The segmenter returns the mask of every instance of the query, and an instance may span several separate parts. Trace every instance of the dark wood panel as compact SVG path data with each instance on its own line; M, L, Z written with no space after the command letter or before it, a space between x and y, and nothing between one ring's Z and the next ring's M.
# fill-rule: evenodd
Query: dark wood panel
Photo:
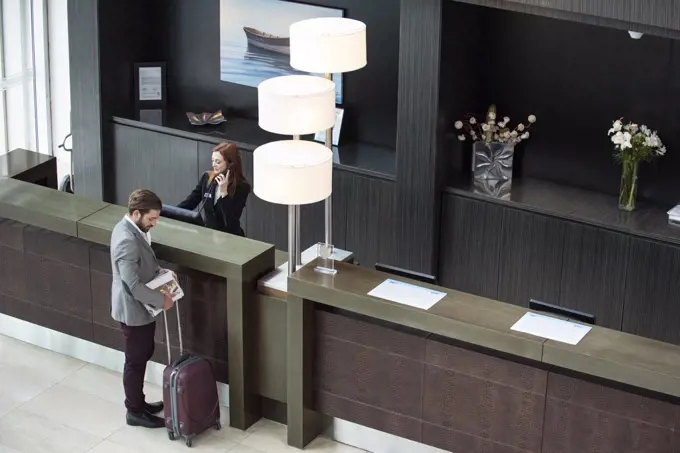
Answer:
M442 286L494 299L498 298L499 257L503 224L503 208L487 202L459 197L445 194L442 203L442 222L440 244L439 277Z
M400 24L399 79L397 130L397 153L396 218L400 220L394 224L399 246L397 250L398 265L420 272L433 273L437 255L434 249L437 240L440 179L439 163L444 152L437 139L439 104L439 86L442 0L401 0Z
M559 301L559 292L564 246L564 223L559 220L506 208L503 218L501 248L500 256L499 289L498 299L507 302L527 307L530 299L535 299L554 304Z
M393 213L388 211L390 205L384 201L393 195L391 182L346 173L340 179L341 183L338 189L345 200L346 208L346 249L354 252L357 261L364 266L373 267L376 262L381 262L383 256L392 255L396 245L390 239L390 233L395 230L383 231L382 229L393 215Z
M98 1L88 0L68 0L70 86L71 100L71 123L73 147L72 157L74 165L75 177L74 189L77 195L101 200L104 196L102 172L103 167L102 150L102 136L100 94Z
M635 240L631 242L628 260L627 281L622 330L634 334L680 345L680 281L677 277L680 273L680 248L665 245L645 240Z
M115 169L116 186L115 191L115 202L126 206L130 192L139 188L147 188L157 193L164 203L175 205L184 199L195 186L197 172L197 142L181 138L116 124L114 125Z
M627 0L632 3L631 8L631 20L636 23L676 30L680 30L680 3L676 0Z
M597 325L620 330L623 311L626 279L626 263L630 238L624 235L574 223L565 222L565 235L563 265L560 289L559 305L593 314L597 317Z

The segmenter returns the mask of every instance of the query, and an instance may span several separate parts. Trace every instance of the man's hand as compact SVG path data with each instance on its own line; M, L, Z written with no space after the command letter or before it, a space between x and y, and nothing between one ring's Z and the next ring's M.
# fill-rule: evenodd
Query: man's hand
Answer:
M172 307L174 303L172 299L172 296L168 294L164 294L164 297L163 310L167 311L168 310Z

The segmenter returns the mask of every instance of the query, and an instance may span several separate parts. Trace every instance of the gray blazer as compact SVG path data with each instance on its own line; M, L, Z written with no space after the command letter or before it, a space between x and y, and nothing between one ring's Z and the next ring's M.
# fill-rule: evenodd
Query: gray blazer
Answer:
M153 317L142 304L149 304L158 308L163 308L164 298L162 292L149 289L144 285L155 278L160 269L154 252L139 230L124 217L113 229L111 240L110 249L113 279L112 284L112 293L111 314L114 320L121 322L129 326L139 326L148 324L154 321Z

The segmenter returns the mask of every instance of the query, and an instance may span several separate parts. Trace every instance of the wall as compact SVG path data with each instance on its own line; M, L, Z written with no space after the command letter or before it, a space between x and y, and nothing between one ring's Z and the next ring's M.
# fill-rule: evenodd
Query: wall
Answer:
M51 101L52 151L58 162L58 177L60 181L70 170L71 157L69 153L58 147L71 130L70 120L71 102L69 65L68 28L68 19L67 2L60 0L48 0L47 6L48 10L48 26L49 66ZM69 139L67 146L71 143Z
M656 164L641 166L640 196L661 203L676 203L680 197L680 180L676 177L680 164L680 134L676 130L678 114L673 102L680 94L680 49L674 40L646 35L640 40L632 40L624 31L450 2L445 9L445 24L466 16L478 31L481 46L473 53L453 54L444 47L442 62L479 78L475 101L465 106L452 97L448 101L460 115L473 111L482 114L490 103L496 103L500 114L509 116L514 120L524 119L531 112L539 117L532 138L518 148L515 175L548 179L608 193L617 194L621 169L612 159L612 145L606 135L612 121L622 116L657 129L668 148L668 154ZM469 168L459 145L452 145L460 167ZM460 32L459 40L470 39Z
M153 20L158 22L161 31L155 44L155 58L167 62L168 94L170 102L180 108L203 111L213 111L219 108L233 110L237 116L257 118L257 88L222 82L220 78L219 40L220 36L219 20L220 0L155 0L160 1L154 9ZM367 26L368 66L355 72L344 75L344 102L342 107L346 109L342 130L343 140L366 142L395 148L396 138L396 121L399 39L399 3L388 0L314 0L315 5L345 9L345 16L365 22Z

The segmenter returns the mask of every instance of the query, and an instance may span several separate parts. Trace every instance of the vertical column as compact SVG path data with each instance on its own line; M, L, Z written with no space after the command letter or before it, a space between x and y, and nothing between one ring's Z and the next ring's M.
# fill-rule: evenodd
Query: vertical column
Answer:
M442 152L439 148L438 133L442 0L401 0L400 19L399 78L397 127L397 159L396 214L398 221L394 222L398 243L402 244L395 253L394 259L400 266L424 273L433 274L436 268L437 254L437 240L439 228L439 203L441 184L441 170L438 166Z
M287 323L287 346L288 356L287 379L287 404L288 444L297 448L302 449L319 435L322 430L321 416L312 409L313 394L313 383L314 321L313 302L302 298L288 296Z
M256 390L257 380L256 340L257 336L256 314L257 304L253 303L256 286L255 282L228 279L227 284L228 353L230 413L230 425L241 430L245 430L261 418L261 399Z
M100 86L99 45L99 0L68 0L70 86L71 90L71 122L73 149L71 156L73 160L75 174L74 183L75 194L103 201L104 196L102 171L103 165Z

